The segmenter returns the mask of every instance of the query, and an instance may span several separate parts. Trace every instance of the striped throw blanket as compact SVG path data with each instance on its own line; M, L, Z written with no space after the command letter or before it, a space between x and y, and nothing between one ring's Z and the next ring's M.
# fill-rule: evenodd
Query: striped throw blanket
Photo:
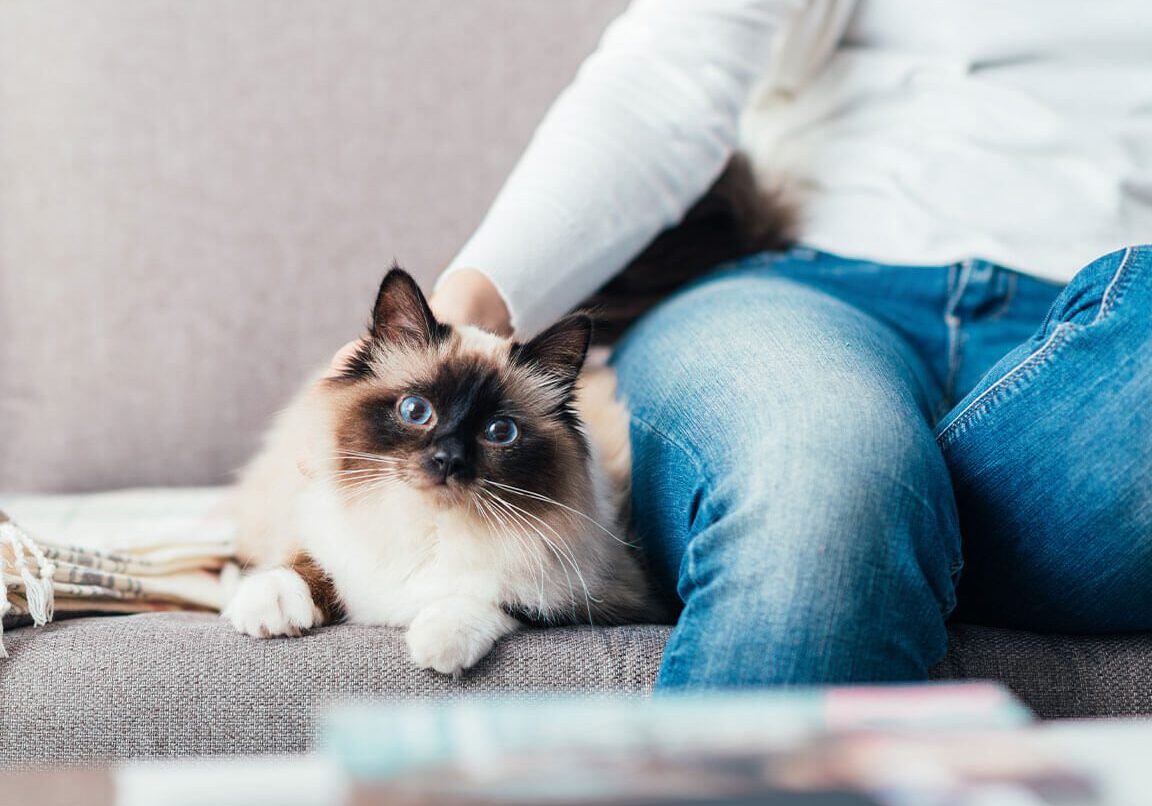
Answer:
M0 496L0 657L4 657L3 628L31 623L39 626L52 620L58 612L130 613L163 610L218 610L225 603L239 572L233 561L233 524L228 515L225 489L213 488L137 490L86 495Z

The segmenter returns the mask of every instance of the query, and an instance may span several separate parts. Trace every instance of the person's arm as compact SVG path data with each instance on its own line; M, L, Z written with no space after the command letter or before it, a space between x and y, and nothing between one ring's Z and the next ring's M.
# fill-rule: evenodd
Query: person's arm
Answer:
M481 225L438 281L431 303L437 315L451 322L478 324L494 331L528 336L546 326L605 283L662 230L676 223L717 177L736 146L739 116L751 89L768 64L772 39L782 23L804 0L638 0L609 27L597 51L585 61L576 78L553 105Z

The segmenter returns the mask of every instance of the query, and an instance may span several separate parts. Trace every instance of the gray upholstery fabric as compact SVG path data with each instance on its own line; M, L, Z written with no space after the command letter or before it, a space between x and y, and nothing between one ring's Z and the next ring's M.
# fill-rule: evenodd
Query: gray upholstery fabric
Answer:
M22 628L8 633L11 658L0 664L0 767L87 764L127 757L302 751L311 746L316 711L334 699L363 696L456 697L498 692L522 697L551 692L648 693L653 683L668 629L660 626L526 630L500 643L492 654L458 682L412 666L405 657L402 634L394 630L348 626L332 627L299 639L263 641L240 636L212 615L163 614L66 620L41 629ZM1030 636L1009 631L960 626L953 629L951 654L934 676L1003 680L1043 717L1152 714L1152 640L1148 637L1079 639Z
M270 416L311 369L360 332L380 277L395 257L427 281L443 267L477 223L547 107L626 0L408 2L404 0L196 0L4 0L0 10L0 489L50 492L220 482L249 455Z
M1012 630L955 625L951 629L951 644L948 656L934 671L936 677L993 679L1005 683L1042 718L1152 715L1152 634L1101 636L1040 635Z
M338 626L299 639L262 641L239 635L213 615L165 614L66 620L39 629L23 628L7 634L10 659L0 662L0 766L75 765L128 757L302 751L312 744L314 713L331 699L373 695L458 697L484 692L528 696L545 692L645 693L651 688L667 628L646 626L599 629L526 630L500 643L491 655L458 682L407 663L402 633L391 629Z

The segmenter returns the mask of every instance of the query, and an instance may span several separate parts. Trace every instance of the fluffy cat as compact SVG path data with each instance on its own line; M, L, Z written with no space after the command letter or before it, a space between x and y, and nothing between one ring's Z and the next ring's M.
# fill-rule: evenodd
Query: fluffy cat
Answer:
M311 379L270 430L264 447L243 472L238 487L238 554L260 570L243 578L224 615L240 632L259 637L290 636L336 620L404 627L411 658L419 666L454 675L474 665L501 638L523 623L614 623L649 620L662 615L648 589L636 554L624 540L630 463L626 412L614 398L614 381L608 369L580 374L592 333L589 317L575 313L524 344L470 327L453 328L437 321L413 278L394 267L380 285L368 336L342 373Z

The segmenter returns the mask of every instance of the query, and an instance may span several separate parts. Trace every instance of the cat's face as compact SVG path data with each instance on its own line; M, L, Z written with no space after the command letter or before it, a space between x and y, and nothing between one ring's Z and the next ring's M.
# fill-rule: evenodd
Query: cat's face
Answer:
M590 339L590 321L583 315L569 317L523 345L471 328L456 329L437 322L414 280L400 269L393 269L383 280L374 310L371 335L340 376L330 381L339 398L336 437L338 483L353 497L366 497L397 483L418 490L439 506L469 506L498 497L524 510L529 518L551 499L561 502L571 497L573 485L586 483L588 450L572 406L572 394Z

